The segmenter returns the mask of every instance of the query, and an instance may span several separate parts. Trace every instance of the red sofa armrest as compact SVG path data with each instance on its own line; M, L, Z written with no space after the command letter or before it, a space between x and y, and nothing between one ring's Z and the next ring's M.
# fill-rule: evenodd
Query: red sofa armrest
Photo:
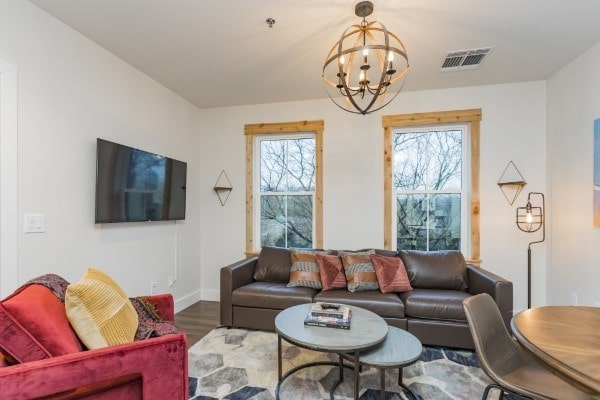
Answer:
M185 335L180 333L117 346L113 346L0 368L0 391L2 398L17 400L43 398L69 398L68 393L77 393L81 388L94 387L94 393L101 392L101 387L104 383L111 388L120 385L141 385L142 398L146 400L177 399L186 400L188 396L187 343ZM100 394L89 398L101 398Z
M174 322L175 318L174 307L174 302L172 294L161 294L159 295L148 296L148 301L154 306L159 316L165 321Z

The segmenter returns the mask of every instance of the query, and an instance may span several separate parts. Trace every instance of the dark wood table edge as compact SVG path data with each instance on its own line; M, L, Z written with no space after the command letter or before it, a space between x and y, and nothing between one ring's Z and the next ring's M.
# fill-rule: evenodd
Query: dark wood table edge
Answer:
M561 362L544 351L534 344L522 334L517 325L517 320L520 315L532 309L521 311L513 316L510 324L513 335L519 344L537 360L539 360L541 365L560 378L564 380L571 385L576 387L584 392L596 395L600 394L594 387L594 382L590 382L591 378L587 375L580 372ZM548 306L551 307L561 307L559 306Z

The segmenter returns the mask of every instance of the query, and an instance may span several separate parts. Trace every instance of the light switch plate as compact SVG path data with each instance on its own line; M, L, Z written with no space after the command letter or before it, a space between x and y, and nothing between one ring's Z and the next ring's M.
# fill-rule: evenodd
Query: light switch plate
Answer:
M25 214L24 219L24 233L41 233L45 232L45 214Z

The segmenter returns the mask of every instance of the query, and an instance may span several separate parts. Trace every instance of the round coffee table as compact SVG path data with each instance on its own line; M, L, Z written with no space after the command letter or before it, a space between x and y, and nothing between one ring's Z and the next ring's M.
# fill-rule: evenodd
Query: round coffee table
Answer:
M376 346L385 340L388 333L388 325L381 317L374 313L358 307L349 306L352 312L351 326L349 330L323 327L305 326L304 321L310 310L312 304L308 303L288 308L280 312L275 319L275 328L278 335L278 383L276 389L276 398L279 399L279 390L282 383L287 377L301 369L316 365L338 365L340 369L340 382L343 381L343 370L344 366L342 354L347 354L353 356L354 364L354 398L358 400L359 366L359 353ZM282 369L282 338L294 345L316 351L341 354L339 363L331 362L313 362L294 367L284 375ZM333 390L329 393L333 397ZM336 389L337 383L332 389Z

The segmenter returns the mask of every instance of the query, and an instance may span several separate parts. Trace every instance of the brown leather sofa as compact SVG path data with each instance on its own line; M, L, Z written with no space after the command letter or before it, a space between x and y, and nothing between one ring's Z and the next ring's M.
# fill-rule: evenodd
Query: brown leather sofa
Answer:
M442 251L436 252L375 250L376 254L402 258L413 290L401 293L382 293L378 290L351 292L346 289L322 291L306 287L288 287L291 267L290 250L273 247L264 247L259 256L248 258L222 268L220 272L220 322L224 326L274 331L274 317L283 309L300 304L319 301L343 303L364 308L376 313L385 319L388 324L412 332L423 344L470 349L474 347L462 303L464 299L479 293L488 293L497 304L508 330L513 308L513 292L512 283L484 269L467 264L459 251Z

